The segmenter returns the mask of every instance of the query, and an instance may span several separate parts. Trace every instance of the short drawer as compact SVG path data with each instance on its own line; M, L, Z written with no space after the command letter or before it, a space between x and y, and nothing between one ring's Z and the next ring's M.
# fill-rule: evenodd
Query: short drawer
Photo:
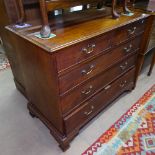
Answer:
M127 55L136 51L139 47L140 42L140 38L139 37L134 40L124 44L112 50L89 62L84 64L85 65L81 65L75 69L66 74L62 76L60 76L59 80L60 94L61 94L72 88L80 83L81 83L103 71L111 66L121 59L122 59Z
M62 96L61 97L61 105L63 114L67 114L66 113L71 111L74 107L74 110L79 104L83 102L87 99L91 97L91 96L99 91L107 84L113 81L118 77L120 76L125 72L135 65L135 62L137 55L133 55L114 65L113 67L106 71L102 73L96 77L90 80L85 83L80 87L77 88Z
M79 128L90 119L99 112L101 111L101 109L105 107L108 103L112 101L117 97L124 91L130 89L134 86L134 80L135 70L133 69L126 74L112 83L108 85L99 93L92 98L79 108L74 111L73 113L66 117L64 119L65 124L66 128L66 132L69 133L74 130L74 129Z
M132 23L117 29L114 33L114 35L112 39L111 38L111 42L112 46L118 45L123 42L129 39L130 38L143 33L144 31L146 21L147 20L143 19L141 20L140 20L136 22Z
M73 65L80 63L80 62L85 60L101 52L105 51L105 50L110 48L110 40L113 32L108 32L108 33L101 35L92 39L90 39L86 41L76 44L75 45L68 48L63 49L63 51L59 51L56 55L56 57L58 72L59 72L72 66Z

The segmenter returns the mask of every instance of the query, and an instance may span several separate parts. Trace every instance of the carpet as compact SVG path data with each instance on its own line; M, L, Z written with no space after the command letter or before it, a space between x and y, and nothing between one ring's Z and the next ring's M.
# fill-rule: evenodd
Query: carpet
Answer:
M0 53L0 71L1 71L9 67L10 67L9 61L8 60L5 54L4 53Z
M146 92L125 114L106 131L102 136L85 151L82 155L155 155L155 85L153 85L151 89Z

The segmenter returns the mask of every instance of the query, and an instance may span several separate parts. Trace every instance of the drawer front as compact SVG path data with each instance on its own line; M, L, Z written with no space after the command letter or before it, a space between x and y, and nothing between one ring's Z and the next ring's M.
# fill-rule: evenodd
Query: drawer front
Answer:
M77 64L82 61L99 53L104 51L109 48L110 48L110 41L112 34L112 32L109 32L105 34L100 36L96 37L93 39L88 40L65 49L61 52L61 51L57 53L56 57L57 63L58 72L59 72L70 67L75 64Z
M137 55L134 55L118 63L108 70L106 72L102 73L98 76L97 77L90 80L80 87L66 94L61 97L61 105L63 114L67 114L67 112L69 112L74 108L80 104L80 103L85 101L85 100L89 98L95 93L100 90L107 84L111 82L119 76L135 65L135 62Z
M144 19L127 25L110 32L108 32L104 34L89 40L82 42L58 52L56 55L57 66L58 72L60 72L76 64L78 64L83 61L89 58L105 51L113 46L120 44L120 43L130 39L130 38L135 36L143 32L144 31L145 23Z
M117 29L114 33L114 36L111 41L112 46L117 45L129 39L130 38L143 33L145 28L146 20L144 19L142 20L140 20L131 24L127 25Z
M104 90L103 90L92 98L82 106L76 110L71 114L64 119L66 127L66 132L69 133L72 131L76 128L80 128L85 123L95 115L110 102L113 100L124 91L130 89L134 86L134 78L135 70L133 69L126 74L112 83L105 87Z
M138 49L140 41L140 38L136 38L136 39L128 43L126 43L120 46L105 54L104 54L97 58L75 69L64 75L59 78L60 90L60 94L65 92L70 89L82 82L87 80L87 79L91 78L100 72L104 71L106 69L114 64L121 59L125 58L123 57L131 53L136 51Z

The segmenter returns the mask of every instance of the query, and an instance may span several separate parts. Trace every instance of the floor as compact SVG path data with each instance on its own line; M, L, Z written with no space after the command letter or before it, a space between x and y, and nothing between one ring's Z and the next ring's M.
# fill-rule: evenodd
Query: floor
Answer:
M148 64L146 63L143 68L143 70L139 78L136 88L131 92L123 95L118 99L110 106L101 113L81 130L78 136L72 141L70 149L63 153L59 148L57 143L54 138L50 135L49 130L43 125L39 119L33 118L30 116L26 106L27 101L16 89L13 81L13 77L10 69L5 70L0 72L0 155L79 155L89 146L104 132L124 113L155 83L155 68L152 74L149 78L147 75L149 68ZM149 56L147 61L150 62Z

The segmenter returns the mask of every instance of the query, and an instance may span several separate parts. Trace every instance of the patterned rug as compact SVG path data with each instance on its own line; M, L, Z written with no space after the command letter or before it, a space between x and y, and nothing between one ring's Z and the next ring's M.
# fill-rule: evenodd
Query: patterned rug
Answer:
M9 67L10 67L9 61L8 60L4 53L0 53L0 71L1 71Z
M155 155L155 84L150 90L143 95L143 97L138 100L126 113L101 136L96 142L85 151L82 155Z

